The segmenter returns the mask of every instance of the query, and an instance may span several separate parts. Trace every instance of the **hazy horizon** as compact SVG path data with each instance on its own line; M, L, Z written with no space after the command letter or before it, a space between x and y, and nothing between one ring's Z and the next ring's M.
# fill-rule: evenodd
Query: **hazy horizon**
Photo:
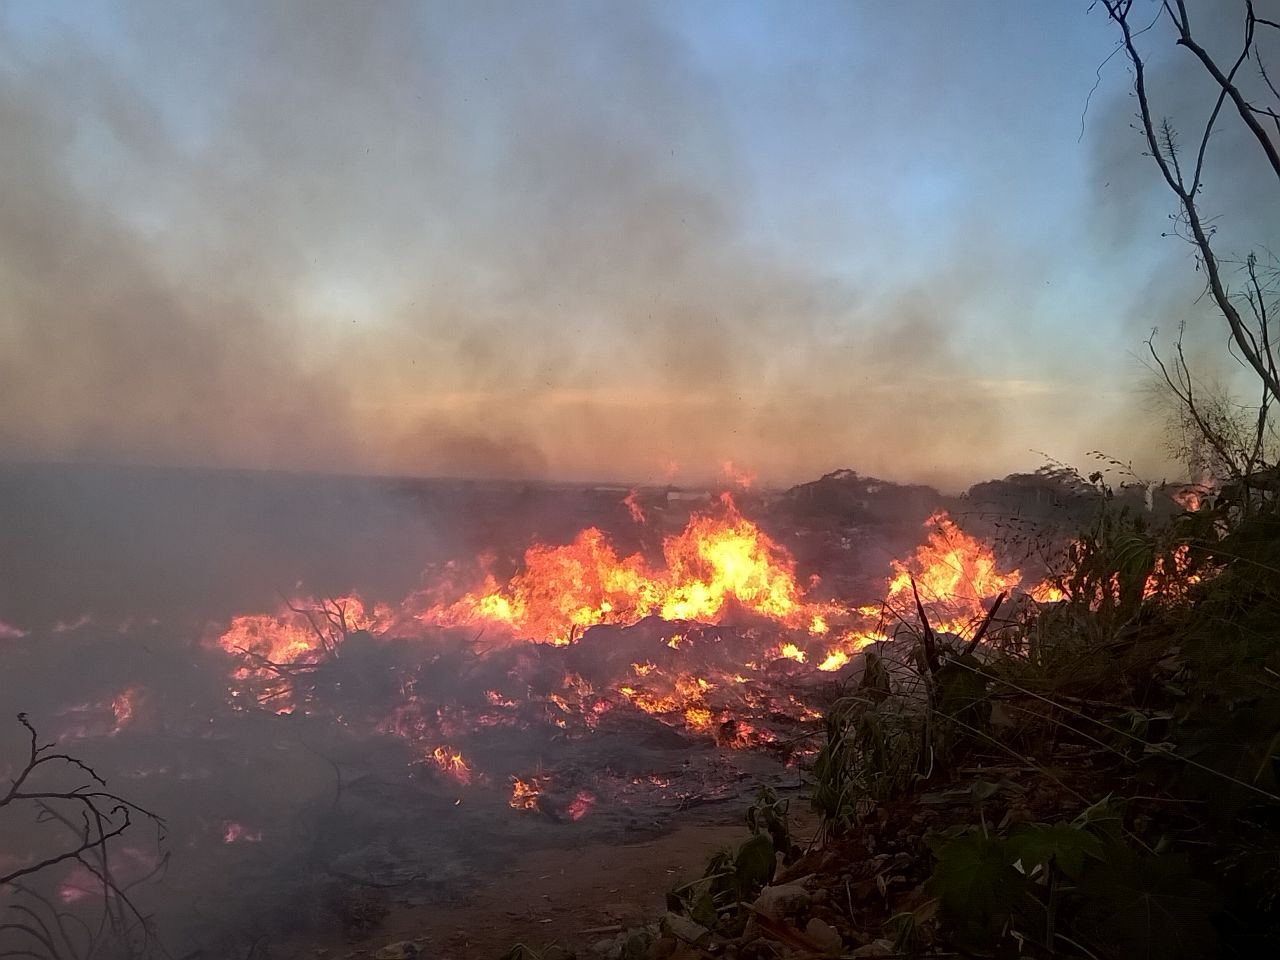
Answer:
M1190 247L1161 235L1173 206L1133 129L1129 79L1104 10L1000 2L959 10L920 5L546 4L75 3L14 1L0 6L0 197L0 460L99 462L422 476L687 483L715 477L727 460L779 487L839 469L953 490L1056 460L1088 468L1088 450L1105 450L1151 480L1178 475L1141 358L1149 332L1191 324L1189 350L1207 377L1232 380L1219 321L1202 301ZM1227 251L1266 242L1280 216L1248 191L1253 156L1228 125L1212 145L1206 204L1230 226ZM1152 35L1150 71L1159 106L1181 116L1205 103L1198 73L1168 37ZM1235 22L1206 25L1209 43L1234 41Z

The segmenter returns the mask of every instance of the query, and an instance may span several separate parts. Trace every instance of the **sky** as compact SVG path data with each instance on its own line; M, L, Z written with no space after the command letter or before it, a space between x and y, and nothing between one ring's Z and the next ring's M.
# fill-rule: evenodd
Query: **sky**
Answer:
M651 482L708 478L729 460L773 483L799 482L837 468L951 488L1104 450L1151 479L1177 475L1143 342L1189 323L1191 356L1211 380L1237 377L1185 243L1163 235L1172 206L1134 129L1130 79L1103 11L1086 3L573 3L99 2L91 0L0 0L0 459L199 465L373 473ZM1243 135L1226 128L1213 144L1207 197L1233 252L1272 240L1280 209L1262 199ZM1190 118L1207 103L1200 75L1165 32L1144 35L1160 109ZM1196 10L1210 43L1230 44L1237 28L1222 2Z

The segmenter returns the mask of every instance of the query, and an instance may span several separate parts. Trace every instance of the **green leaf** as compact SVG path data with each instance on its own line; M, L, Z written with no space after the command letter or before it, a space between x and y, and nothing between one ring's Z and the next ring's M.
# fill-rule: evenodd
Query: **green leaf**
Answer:
M1087 899L1077 920L1080 928L1094 944L1105 949L1106 954L1142 960L1199 960L1217 955L1217 943L1211 920L1216 904L1216 890L1212 885L1193 877L1185 856L1132 856L1107 865L1094 864L1083 873L1076 892Z
M734 864L737 881L740 893L744 898L765 885L772 879L776 865L775 849L771 838L766 834L757 834L743 844L738 850Z
M1016 858L1028 874L1036 867L1054 862L1068 877L1075 878L1081 874L1087 856L1103 862L1106 858L1104 844L1097 836L1081 828L1066 823L1050 824L1035 823L1020 825L1011 832L1008 843Z
M939 858L925 889L939 898L944 909L954 915L975 919L985 919L1009 914L1021 900L1026 890L1027 878L1012 866L1015 857L1007 842L998 838L988 838L972 831L944 845L939 844L935 852Z

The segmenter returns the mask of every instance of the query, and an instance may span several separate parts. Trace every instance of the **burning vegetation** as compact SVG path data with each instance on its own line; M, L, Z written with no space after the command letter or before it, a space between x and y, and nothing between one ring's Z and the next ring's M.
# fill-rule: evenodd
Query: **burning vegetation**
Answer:
M1053 827L1065 775L1084 786L1104 775L1080 704L1123 703L1113 685L1153 677L1128 714L1142 732L1118 733L1116 716L1103 719L1107 755L1163 757L1186 734L1166 700L1185 683L1186 654L1168 645L1169 623L1189 616L1230 579L1231 566L1209 540L1230 544L1232 503L1169 514L1176 522L1150 527L1099 484L1095 524L1059 546L1059 562L1040 569L1027 549L1015 565L990 528L936 508L912 529L913 544L873 565L853 547L854 526L831 532L831 517L800 519L784 502L724 494L679 512L628 493L613 502L622 523L586 525L560 543L534 541L504 565L499 548L429 567L423 583L395 603L363 596L291 597L271 613L242 612L208 628L196 648L204 692L199 698L142 677L62 706L52 717L60 737L94 749L148 746L148 763L118 767L147 805L121 808L84 850L47 865L30 842L2 865L26 908L47 927L100 908L126 949L144 955L166 932L134 897L169 868L164 852L124 841L128 822L195 784L211 805L177 815L166 827L228 878L265 857L281 865L266 883L295 899L317 899L351 939L368 936L392 907L351 891L454 889L464 878L424 873L423 863L459 864L477 854L481 824L499 861L515 845L564 842L543 831L579 831L611 841L764 789L749 819L752 838L672 894L668 926L641 934L659 942L686 920L719 942L749 942L762 934L808 949L831 937L871 946L852 923L901 898L922 949L962 906L946 871L970 854L935 839L939 868L925 853L850 882L849 911L763 917L757 898L810 866L814 874L876 853L878 812L922 790L937 793L935 813L962 801L999 815L1000 858L1030 842L1075 843L1103 864L1131 855L1083 821ZM808 791L825 838L821 859L798 859L784 793ZM256 751L255 770L281 767L280 797L240 796L213 788ZM225 922L204 923L194 938L230 949L236 936ZM325 922L298 916L284 937L312 936ZM96 627L90 618L48 634L73 640ZM315 811L302 848L294 820L300 808ZM32 796L84 803L73 786ZM1063 867L1033 860L1050 883ZM211 881L167 879L168 892ZM918 828L894 843L924 844Z

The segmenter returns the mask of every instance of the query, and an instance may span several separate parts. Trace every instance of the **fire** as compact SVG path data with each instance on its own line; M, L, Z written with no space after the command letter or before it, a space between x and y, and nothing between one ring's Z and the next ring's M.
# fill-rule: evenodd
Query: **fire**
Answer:
M512 790L509 806L514 809L521 810L534 810L538 808L540 798L550 782L550 778L546 776L532 776L527 780L511 776Z
M429 760L446 775L462 786L467 786L472 783L473 775L472 767L466 760L461 752L451 747L445 746L438 746L429 754Z
M1144 597L1148 598L1157 596L1173 599L1184 597L1191 586L1201 581L1200 575L1192 571L1192 560L1189 546L1184 543L1175 548L1171 554L1158 557L1153 572L1148 576L1144 588Z
M349 631L373 629L379 620L387 617L388 611L378 609L369 614L359 596L348 596L325 602L318 607L311 600L294 600L276 615L246 615L233 618L229 627L217 641L226 652L247 654L251 658L281 664L304 662L315 655L335 646Z
M1061 587L1049 580L1045 580L1027 591L1027 595L1037 602L1042 603L1054 603L1067 599L1067 594Z
M594 625L631 623L655 614L667 620L693 620L716 623L732 599L744 608L789 626L812 625L820 614L805 603L790 554L739 512L730 495L724 494L718 513L693 516L684 531L663 540L663 566L655 567L639 554L620 556L604 533L594 526L580 532L571 543L559 546L536 544L525 551L523 570L501 587L491 575L480 587L451 603L431 605L415 615L424 623L446 626L486 623L504 628L513 635L544 643L567 644L583 629Z
M588 815L596 804L596 796L589 791L584 789L578 791L574 799L567 808L567 814L571 820L577 821Z
M130 724L134 718L136 707L141 695L141 690L137 687L130 687L119 694L113 699L111 704L115 725L110 735L114 736Z
M912 580L923 603L942 606L941 619L933 624L934 628L958 632L985 613L983 601L1017 587L1022 578L1018 569L1001 573L991 546L960 530L945 511L939 511L928 518L925 525L929 530L928 538L906 562L893 560L894 575L889 585L887 599L900 605L913 605Z
M806 654L794 643L787 642L780 645L777 651L778 657L792 660L798 663L804 663L806 660Z
M849 654L843 650L838 649L828 652L822 662L817 665L818 671L832 672L840 669L849 663L851 658Z
M643 509L637 500L638 490L632 489L624 499L623 503L627 508L632 519L636 524L643 525L647 523L647 519Z
M1171 499L1187 512L1196 512L1201 509L1210 491L1208 486L1188 485L1171 493Z
M751 489L757 478L755 473L738 467L731 459L723 462L721 471L722 477L730 483L745 491Z
M230 844L238 842L253 843L262 842L262 831L254 831L237 821L225 821L223 825L223 844Z

